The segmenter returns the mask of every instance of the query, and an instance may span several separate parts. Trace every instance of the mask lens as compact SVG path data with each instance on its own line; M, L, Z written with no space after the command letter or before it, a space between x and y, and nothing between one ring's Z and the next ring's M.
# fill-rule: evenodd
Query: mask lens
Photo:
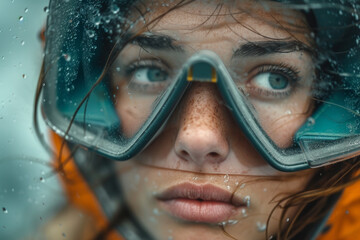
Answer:
M84 9L81 3L54 4L54 0L48 29L51 33L48 39L45 61L46 77L43 106L45 115L50 126L69 140L86 146L112 158L126 160L138 155L159 135L168 134L166 127L169 120L178 124L172 129L180 129L182 109L188 108L186 98L193 93L191 89L196 85L205 85L216 90L217 107L227 113L218 117L231 116L223 122L237 123L226 134L237 135L230 137L246 147L248 155L243 157L244 151L229 153L231 163L219 170L209 172L260 175L267 175L276 173L268 163L281 170L292 171L345 159L359 152L354 142L358 142L359 103L355 78L336 75L331 73L335 69L346 73L354 72L357 67L356 50L340 49L330 63L316 50L321 42L316 39L299 9L284 8L282 3L268 2L266 7L254 4L248 10L251 17L243 19L230 18L220 15L215 22L208 21L209 8L203 8L204 15L197 14L198 18L190 18L187 14L194 15L191 9L170 11L153 25L149 25L164 9L152 4L142 16L131 10L133 6L129 4L120 8L130 10L125 12L112 11L105 2L95 2ZM151 166L189 170L178 166L175 162L148 160L143 161ZM183 23L177 20L183 18L195 21ZM197 1L196 6L207 5L201 1ZM168 10L174 5L170 4L162 6ZM345 36L353 36L352 31L348 30ZM280 17L275 23L273 16ZM357 41L351 37L352 45ZM231 26L232 31L228 31L227 26ZM203 107L211 109L210 104ZM328 33L328 39L334 37Z

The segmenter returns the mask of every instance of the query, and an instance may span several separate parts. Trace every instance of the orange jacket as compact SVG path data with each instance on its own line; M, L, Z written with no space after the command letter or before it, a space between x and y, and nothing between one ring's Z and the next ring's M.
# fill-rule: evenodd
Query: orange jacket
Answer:
M61 165L63 165L63 169L60 173L61 181L71 204L72 204L94 219L96 219L96 230L99 231L107 226L108 221L92 191L82 177L72 159L64 164L70 154L69 149L65 147L63 150L62 159L56 159L55 164L57 168ZM331 227L327 232L318 237L317 240L353 240L360 239L360 181L345 189L329 219L327 225ZM57 152L59 152L63 139L54 133L52 133L53 142ZM111 232L106 240L121 240L123 239L115 230Z

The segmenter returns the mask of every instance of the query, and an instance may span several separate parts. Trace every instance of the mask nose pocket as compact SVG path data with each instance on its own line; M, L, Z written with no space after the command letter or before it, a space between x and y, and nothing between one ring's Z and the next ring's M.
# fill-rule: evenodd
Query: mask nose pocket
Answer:
M215 83L217 82L217 78L216 71L213 66L206 62L196 62L198 63L194 63L188 70L187 79L187 81L192 82L192 81L207 82Z

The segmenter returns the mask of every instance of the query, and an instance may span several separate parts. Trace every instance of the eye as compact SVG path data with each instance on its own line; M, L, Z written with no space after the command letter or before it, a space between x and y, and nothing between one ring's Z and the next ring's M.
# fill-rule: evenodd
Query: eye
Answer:
M253 77L249 79L246 85L246 89L251 96L264 99L284 99L288 96L291 95L296 88L297 84L300 80L299 71L295 70L291 67L283 65L266 65L256 69L256 73Z
M275 73L261 73L257 75L252 79L252 84L256 86L265 90L271 90L269 91L276 90L284 90L290 87L289 79L281 74Z
M165 82L168 78L168 73L165 71L159 68L153 67L142 67L137 70L135 70L134 75L134 79L133 80L143 83L158 82Z
M165 90L167 86L171 83L170 74L170 69L164 64L158 61L148 60L143 60L130 64L126 69L125 75L127 79L127 88L130 92L134 93L145 94L158 94L164 90Z

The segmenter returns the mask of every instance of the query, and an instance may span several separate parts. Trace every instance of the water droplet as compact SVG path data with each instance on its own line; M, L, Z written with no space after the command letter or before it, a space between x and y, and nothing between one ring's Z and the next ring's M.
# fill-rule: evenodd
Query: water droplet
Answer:
M260 232L264 232L266 229L266 223L256 222L257 230Z
M95 16L93 20L93 22L96 26L100 25L101 21L101 17L99 16Z
M117 14L120 10L120 9L116 4L112 4L110 7L111 11L115 14Z
M267 188L264 188L263 191L266 192L267 192Z
M238 220L228 220L228 222L227 223L231 225L234 225L238 223Z
M246 209L244 208L242 208L241 211L242 215L244 218L248 216L247 213Z
M315 119L313 117L309 117L307 120L307 126L313 126L315 123Z
M245 196L244 198L244 202L249 209L250 206L250 196Z
M22 16L21 17L20 15L19 20L21 23L24 19L24 17Z
M227 173L225 176L224 174L224 183L230 182L229 181L230 177Z
M25 8L24 11L26 13L28 13L28 8Z
M244 188L246 184L244 183L240 185L240 189L243 189Z
M25 41L23 39L21 42L22 47L23 46L25 45Z
M66 235L63 231L62 235L65 239Z
M198 180L198 178L199 177L195 176L192 178L194 181Z
M45 181L46 180L42 177L40 177L40 180L43 184Z
M292 111L290 110L288 110L284 113L287 115L291 115L292 113Z
M156 215L160 215L160 212L158 208L154 208L153 211L154 214Z
M116 67L116 71L119 72L120 72L121 68L120 67Z
M64 56L65 61L69 62L71 60L71 56L68 54L63 54L63 58Z
M227 186L226 186L229 191L231 188L229 185Z
M45 13L49 13L49 7L47 6L45 6L43 10L44 10Z
M2 56L2 60L5 60L5 56Z
M7 214L8 212L8 210L4 207L2 207L3 213Z
M286 222L290 222L290 218L288 218L287 217Z
M93 38L95 36L95 32L92 30L87 30L86 32L89 37L89 38Z
M27 75L26 74L22 74L22 78L25 79L27 78Z

